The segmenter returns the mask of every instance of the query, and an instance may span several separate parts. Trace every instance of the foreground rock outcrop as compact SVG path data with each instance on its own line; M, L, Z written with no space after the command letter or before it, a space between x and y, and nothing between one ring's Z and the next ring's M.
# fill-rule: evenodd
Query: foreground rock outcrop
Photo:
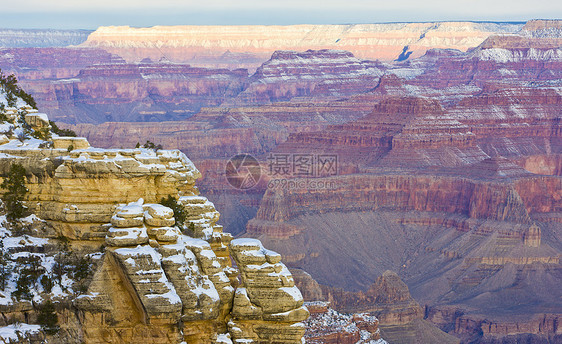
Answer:
M1 217L2 245L11 249L2 253L2 264L14 265L16 273L3 283L0 306L7 327L17 322L41 323L41 331L29 324L27 340L38 342L45 339L55 342L120 343L300 343L304 333L303 321L309 316L301 295L279 254L265 249L258 240L235 240L216 223L220 215L210 201L199 195L195 182L201 174L182 152L145 149L109 150L91 148L85 138L63 137L51 133L47 116L23 104L17 108L5 107L2 141L0 145L0 182L12 178L13 166L20 166L26 190L22 199L27 213L33 213L27 221ZM43 314L46 302L55 307L49 316L61 322L55 327L51 324L47 332ZM72 256L79 260L73 273L58 263ZM32 263L26 269L21 257L31 257L45 263L38 267ZM22 292L22 278L30 278L31 290ZM4 208L10 216L13 204L5 200ZM161 204L167 198L172 200L174 210ZM12 197L9 189L4 189L1 198ZM60 276L54 287L49 276Z
M296 281L306 300L329 300L322 302L307 302L311 317L306 323L311 325L306 335L307 339L322 338L319 342L329 342L338 340L342 343L354 343L360 338L364 339L364 335L353 331L353 325L343 322L344 316L339 313L347 314L348 318L353 318L360 329L368 329L372 333L380 333L390 343L410 344L419 343L443 343L458 344L460 340L438 328L424 317L424 310L412 297L405 283L393 271L386 271L376 279L367 291L351 292L325 285L319 285L310 275L295 269L293 273ZM329 329L318 328L313 324L318 324L321 320L333 324ZM339 320L328 320L332 317Z

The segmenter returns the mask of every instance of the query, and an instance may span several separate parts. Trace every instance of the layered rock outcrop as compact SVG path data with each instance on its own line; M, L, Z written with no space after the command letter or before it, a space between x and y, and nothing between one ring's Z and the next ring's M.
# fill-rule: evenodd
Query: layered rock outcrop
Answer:
M331 308L329 302L316 302L307 302L306 305L311 314L310 318L305 322L307 329L305 336L307 343L316 344L361 344L365 343L376 344L387 344L385 340L381 339L378 318L364 314L356 314L352 315L340 313Z
M231 242L230 247L233 258L241 272L240 285L234 297L234 311L231 313L232 317L228 324L235 343L255 342L260 343L300 343L305 331L305 325L298 322L308 319L309 314L303 303L303 298L295 284L289 271L284 264L280 262L281 257L278 253L264 249L260 241L253 239L236 239Z
M6 142L0 145L1 181L5 180L9 166L18 163L24 167L27 192L24 201L28 211L40 218L44 228L36 230L35 235L50 238L51 245L65 244L87 256L96 255L95 271L78 286L71 280L64 280L68 288L76 288L74 294L62 292L55 294L43 290L40 298L53 300L58 306L55 314L66 319L60 331L84 343L132 342L167 343L300 343L305 331L302 322L309 314L287 268L282 264L280 255L264 248L258 240L231 241L233 237L216 224L219 215L211 202L199 195L194 182L201 174L182 152L143 149L127 150L107 150L91 148L83 138L51 137L52 142L27 137L17 140L14 133L23 130L23 124L14 117L1 125L12 128ZM22 318L26 310L12 307L8 312L10 321ZM167 195L175 199L177 213L160 203ZM9 299L10 288L2 297L17 305L19 299ZM65 143L76 143L76 149L67 148ZM237 266L231 267L231 254ZM25 107L19 112L34 112ZM60 259L47 255L45 259ZM69 311L70 307L76 310L72 315ZM34 117L47 117L43 114Z

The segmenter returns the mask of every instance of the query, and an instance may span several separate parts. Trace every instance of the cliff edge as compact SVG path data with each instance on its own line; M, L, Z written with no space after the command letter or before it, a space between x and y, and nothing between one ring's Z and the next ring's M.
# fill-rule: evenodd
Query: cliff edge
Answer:
M264 248L257 239L234 239L216 223L220 216L213 204L199 194L194 182L202 175L182 152L142 148L105 150L91 147L85 138L62 136L71 132L61 131L24 99L27 95L13 83L9 88L2 83L0 125L0 177L2 206L0 220L1 251L0 268L0 338L5 342L18 341L61 343L301 343L306 328L301 322L310 316L302 297L280 255Z

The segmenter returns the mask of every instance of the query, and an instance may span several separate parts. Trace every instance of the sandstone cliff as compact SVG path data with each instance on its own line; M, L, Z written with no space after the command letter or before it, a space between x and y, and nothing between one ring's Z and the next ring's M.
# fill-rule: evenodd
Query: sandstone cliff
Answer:
M29 216L23 220L0 216L2 239L2 287L0 305L3 316L0 339L59 342L112 343L301 343L305 330L302 323L309 315L300 293L279 254L264 248L258 240L234 239L216 223L220 216L213 204L199 194L195 182L201 174L182 152L144 149L108 150L91 148L85 138L63 137L51 133L47 115L38 113L19 98L17 107L4 107L0 151L0 181L13 179L12 167L17 164L25 169L21 177L27 191L19 196ZM2 190L3 208L10 215L13 210L11 188ZM175 211L158 203L171 195ZM62 264L76 261L72 270ZM49 306L48 317L55 319L54 324L44 318ZM14 273L6 274L6 269L14 269Z

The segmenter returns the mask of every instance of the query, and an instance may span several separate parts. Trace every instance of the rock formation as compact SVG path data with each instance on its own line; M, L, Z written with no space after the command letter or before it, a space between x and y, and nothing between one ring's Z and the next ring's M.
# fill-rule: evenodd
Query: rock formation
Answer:
M10 165L19 164L25 168L26 193L23 201L35 229L23 227L27 220L1 221L2 245L11 245L8 251L2 253L19 273L8 280L8 287L2 287L0 306L7 326L17 322L40 322L42 305L34 306L18 293L22 271L15 257L19 252L51 263L31 271L40 272L31 282L33 290L28 292L38 304L50 299L56 306L54 316L60 320L56 336L47 331L35 339L38 329L29 324L27 339L36 342L46 339L61 342L107 343L111 342L178 343L300 343L304 333L303 321L309 314L288 270L277 253L265 249L258 240L235 240L216 223L220 215L210 201L199 195L195 182L201 174L182 152L144 149L107 150L92 148L84 138L63 137L50 133L48 117L27 106L18 108L5 108L4 121L0 126L6 139L0 146L0 182L9 179ZM56 262L66 256L52 249L57 245L65 245L85 260L95 256L95 262L79 269L91 269L92 274L68 273ZM62 274L56 287L48 291L44 280L57 273ZM158 203L167 196L175 200L178 213ZM18 240L15 230L29 232ZM40 246L35 253L26 242ZM33 287L39 279L43 288ZM11 191L3 190L2 199ZM231 255L237 265L231 266Z
M157 61L164 56L173 61L182 62L224 65L234 65L251 57L259 63L251 61L245 65L255 67L265 60L276 50L340 49L349 51L361 58L378 59L387 61L402 58L422 56L428 48L451 48L465 51L478 45L491 34L514 32L520 29L522 25L502 23L442 22L438 23L403 23L381 24L264 26L182 26L143 28L119 27L101 27L91 34L82 46L102 48L122 56L129 61L139 61L147 57Z
M314 344L367 344L387 344L385 340L381 339L378 318L364 314L357 314L351 315L339 313L331 308L329 302L318 302L307 302L306 305L310 312L311 316L305 323L307 330L305 336L307 343Z

